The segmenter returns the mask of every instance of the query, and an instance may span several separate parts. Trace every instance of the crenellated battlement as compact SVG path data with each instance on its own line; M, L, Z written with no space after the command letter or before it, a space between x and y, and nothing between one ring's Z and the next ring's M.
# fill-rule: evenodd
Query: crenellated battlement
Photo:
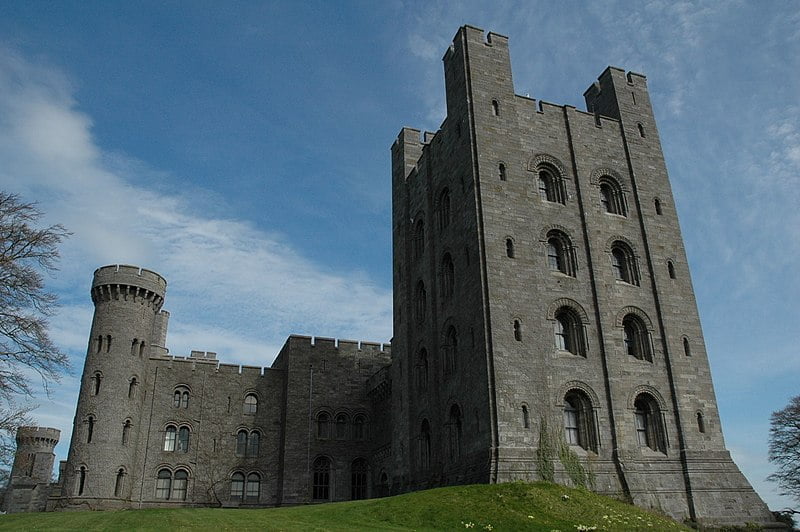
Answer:
M55 428L32 426L22 426L17 429L16 440L18 446L37 447L44 447L52 450L58 442L60 438L60 430Z
M387 356L391 355L391 343L383 343L342 339L338 339L327 337L316 337L301 335L290 335L286 342L291 347L296 347L300 348L309 346L336 354L346 355L369 354L382 354Z
M126 285L135 286L160 295L163 298L166 292L167 282L162 276L153 271L136 266L130 265L121 265L117 264L100 267L94 273L92 288L104 285Z

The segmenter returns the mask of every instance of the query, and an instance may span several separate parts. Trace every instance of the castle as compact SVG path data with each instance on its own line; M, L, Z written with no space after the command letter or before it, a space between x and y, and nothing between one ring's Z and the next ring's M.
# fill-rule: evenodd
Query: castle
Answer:
M167 352L166 281L155 272L130 266L106 266L95 271L91 292L95 310L68 457L48 498L19 495L27 509L91 509L184 506L275 506L376 497L441 485L547 479L588 488L659 510L679 520L721 524L768 523L773 518L726 451L686 257L645 77L609 66L585 93L587 112L514 94L507 37L464 25L444 55L447 117L435 134L404 127L392 147L394 328L392 345L291 335L269 369L223 364L207 351L180 358ZM11 488L47 484L20 460L12 473ZM19 457L31 455L30 429L22 429Z

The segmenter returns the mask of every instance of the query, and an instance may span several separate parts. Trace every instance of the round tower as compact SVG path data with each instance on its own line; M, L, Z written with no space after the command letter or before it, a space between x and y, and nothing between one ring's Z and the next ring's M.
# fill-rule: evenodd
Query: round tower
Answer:
M94 273L91 294L95 309L75 417L63 493L73 504L82 500L94 500L89 505L94 508L126 506L125 501L130 501L131 488L137 454L139 432L147 427L141 427L144 391L149 356L163 354L162 341L166 313L160 313L166 290L166 280L155 272L130 265L112 265L99 268Z

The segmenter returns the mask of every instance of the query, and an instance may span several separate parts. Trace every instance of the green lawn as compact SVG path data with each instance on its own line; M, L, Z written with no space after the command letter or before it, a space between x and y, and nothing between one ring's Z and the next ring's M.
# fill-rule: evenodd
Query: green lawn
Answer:
M6 515L0 516L0 530L186 530L193 529L216 530L430 530L522 530L576 532L581 525L588 527L595 526L596 530L649 531L690 530L670 520L617 501L580 490L575 490L547 483L511 483L495 485L477 485L442 488L379 499L297 507L249 510L203 508L199 509L139 510L99 512L68 512Z

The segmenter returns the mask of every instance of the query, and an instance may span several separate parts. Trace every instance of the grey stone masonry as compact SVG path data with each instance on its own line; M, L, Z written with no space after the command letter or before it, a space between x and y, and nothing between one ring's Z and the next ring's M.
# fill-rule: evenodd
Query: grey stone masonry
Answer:
M609 66L585 93L587 112L514 94L507 37L464 25L444 54L447 116L436 133L403 128L392 146L393 345L291 335L269 368L221 363L214 352L192 351L189 357L171 356L167 348L169 314L162 310L167 282L157 273L134 266L105 266L95 272L91 292L95 308L68 458L51 497L19 491L23 477L35 489L45 485L52 465L53 429L20 429L19 464L36 453L36 476L12 474L13 512L47 509L95 509L200 506L260 507L367 498L444 485L544 479L588 488L703 525L770 524L773 517L726 451L687 260L645 77ZM41 440L34 430L48 432L42 452L32 450Z

